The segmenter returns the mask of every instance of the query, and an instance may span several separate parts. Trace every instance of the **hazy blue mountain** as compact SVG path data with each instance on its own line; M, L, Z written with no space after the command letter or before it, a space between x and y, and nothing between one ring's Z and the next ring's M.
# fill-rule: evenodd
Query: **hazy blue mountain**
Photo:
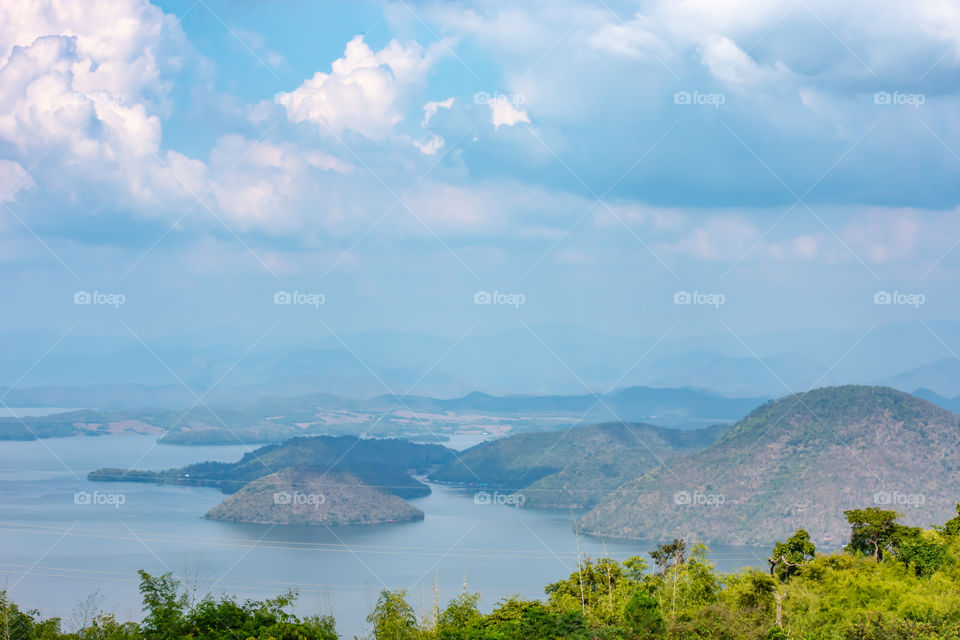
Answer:
M882 383L902 390L911 391L918 389L927 389L945 397L951 398L960 395L960 361L951 356L939 359L882 380Z

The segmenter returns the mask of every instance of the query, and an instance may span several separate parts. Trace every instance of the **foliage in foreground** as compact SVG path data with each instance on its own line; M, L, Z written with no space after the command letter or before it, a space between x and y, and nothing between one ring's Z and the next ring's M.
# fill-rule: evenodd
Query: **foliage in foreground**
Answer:
M583 560L569 577L545 587L546 600L529 601L514 595L499 602L488 615L479 610L479 595L466 591L443 607L419 619L403 590L383 590L367 620L372 640L682 640L709 639L780 640L960 640L960 504L957 517L932 531L901 525L896 512L872 508L845 512L851 527L851 540L845 552L819 555L805 530L775 545L769 559L769 573L747 568L734 574L719 574L708 560L706 547L677 539L651 552L652 567L640 556L620 562L607 558ZM119 622L109 614L94 614L75 632L63 633L59 619L40 620L36 612L21 610L0 591L0 640L337 640L333 619L328 616L299 617L287 612L296 597L293 591L267 601L241 601L225 596L215 600L211 595L193 603L182 585L170 575L155 576L140 571L140 589L146 615L141 623Z

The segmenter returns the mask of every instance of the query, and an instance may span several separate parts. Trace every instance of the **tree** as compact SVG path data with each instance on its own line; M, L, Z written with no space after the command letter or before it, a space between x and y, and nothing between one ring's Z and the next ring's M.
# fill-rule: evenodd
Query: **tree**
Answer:
M480 597L479 593L469 593L464 590L458 597L450 601L447 606L440 614L438 620L438 631L440 639L449 640L466 637L466 632L473 624L482 619L482 615L477 606Z
M960 537L960 503L956 503L957 516L948 521L940 527L936 527L934 528L945 536L954 537Z
M871 554L877 562L881 562L884 553L896 535L898 526L895 521L902 515L897 512L890 510L883 510L876 507L844 511L846 518L852 529L852 533L849 546L852 550Z
M770 566L770 576L778 577L782 580L786 580L797 573L801 567L807 564L816 555L816 548L807 531L799 528L786 542L776 542L771 555L767 560Z
M893 541L896 558L908 568L912 568L916 576L920 577L932 575L946 562L948 555L946 545L932 535L927 535L921 528L899 526Z
M373 635L376 640L408 640L416 638L417 632L415 611L406 600L407 591L399 589L394 591L382 590L374 609L367 617L367 622L373 625Z
M641 592L634 595L627 604L624 611L624 622L638 640L649 640L664 637L666 633L666 626L656 601L648 594Z
M143 606L147 613L140 627L146 640L178 640L190 634L185 614L187 603L186 595L180 593L180 582L170 573L155 577L143 570L139 570L140 582L139 588L143 602Z
M677 583L679 578L678 569L686 562L686 543L682 539L676 538L671 543L659 545L650 555L653 559L662 577L666 578L668 572L672 573L673 583L672 608L672 613L676 615L676 599Z

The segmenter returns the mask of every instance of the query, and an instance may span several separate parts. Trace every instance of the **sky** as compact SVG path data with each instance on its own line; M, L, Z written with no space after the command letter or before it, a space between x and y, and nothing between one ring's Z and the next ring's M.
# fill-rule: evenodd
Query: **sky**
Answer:
M656 337L675 325L676 336L819 329L863 330L877 323L933 323L958 320L960 157L960 3L953 1L714 0L469 2L330 2L235 0L0 1L0 284L5 299L0 331L9 348L29 334L48 346L61 336L120 336L150 345L171 343L251 345L270 330L293 342L383 329L448 337L558 323L616 336Z

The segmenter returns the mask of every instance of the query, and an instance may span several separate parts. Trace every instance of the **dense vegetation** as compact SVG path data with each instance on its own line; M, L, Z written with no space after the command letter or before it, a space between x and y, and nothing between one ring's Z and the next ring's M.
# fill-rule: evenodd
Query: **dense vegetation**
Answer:
M246 454L236 463L204 462L159 472L110 468L93 471L87 477L94 481L145 482L215 487L226 493L235 493L247 484L281 470L291 468L310 468L328 472L344 472L353 474L371 486L382 487L388 492L403 498L421 497L430 494L429 486L409 476L408 470L424 473L454 458L454 452L444 446L432 444L417 444L401 439L363 439L352 436L316 436L290 439L282 444L266 445Z
M528 601L515 596L500 600L487 615L479 611L479 595L465 591L445 606L419 618L402 590L382 591L367 620L372 640L662 640L727 639L766 640L955 640L960 639L960 508L957 504L957 517L929 531L899 524L898 513L873 507L844 512L852 534L846 552L819 555L804 529L773 546L766 572L748 568L733 574L718 574L707 558L707 548L677 539L650 552L652 565L639 555L620 562L608 558L584 559L570 576L545 587L545 600ZM35 612L23 611L0 591L0 636L4 640L329 640L338 638L331 616L298 617L287 612L296 595L292 592L261 602L209 596L197 600L171 575L153 576L140 571L140 587L145 615L141 623L119 622L111 614L91 613L75 632L65 633L58 619L41 620Z
M688 430L669 429L641 423L604 423L545 433L525 433L481 444L469 449L445 466L432 473L430 479L434 481L487 487L503 491L522 492L527 506L558 507L562 508L592 506L604 499L619 486L682 452L702 449L718 438L727 427L722 425L702 429Z
M215 487L231 496L205 515L210 519L267 524L372 524L423 519L423 513L405 500L429 495L430 487L410 475L410 471L424 473L454 458L454 451L438 444L416 444L402 439L364 439L353 436L297 437L279 445L267 445L246 454L236 463L205 462L163 471L150 471L106 468L90 472L89 480L108 482L144 482Z

